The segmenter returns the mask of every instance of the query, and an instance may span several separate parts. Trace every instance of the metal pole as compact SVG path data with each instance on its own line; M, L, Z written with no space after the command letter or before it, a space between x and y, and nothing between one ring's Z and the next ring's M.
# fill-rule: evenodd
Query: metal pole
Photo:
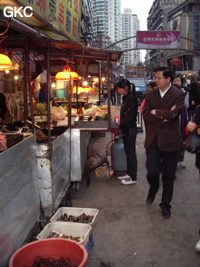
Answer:
M132 38L136 38L138 36L133 36L125 38L113 43L106 47L106 49L107 49L113 46L114 45L124 41ZM191 42L195 43L200 44L200 42L198 41L196 41L192 39L186 37L180 36L180 38L191 41ZM138 48L133 48L135 49L129 49L123 51L128 51L133 50ZM175 49L171 49L173 50L177 50L177 48ZM149 50L154 50L152 48ZM142 50L141 48L140 50ZM190 51L189 49L188 51Z
M27 105L28 95L29 97L30 109L31 113L32 125L32 132L33 134L35 130L34 127L34 116L33 103L31 87L30 73L29 62L29 50L28 41L27 39L25 46L25 52L24 50L25 58L25 89L24 87L25 99L27 100L23 101L26 103L26 110L24 114L24 121L25 123L28 118L28 103ZM28 90L29 94L27 92Z
M28 40L26 38L26 44L24 50L24 121L25 123L28 118L28 102L27 91L28 85L27 79L29 64L29 60L28 62L27 55L28 51L26 50L28 50L27 45Z
M79 110L80 106L79 108L78 94L78 83L76 80L75 84L76 88L76 101L77 115ZM80 103L80 105L81 105L81 104Z
M72 91L72 83L71 79L69 79L68 92L68 126L71 130L71 111L72 105L71 101Z
M101 98L101 64L99 61L99 104L100 106Z
M51 131L50 127L51 123L50 110L50 61L49 54L50 44L48 40L47 41L47 53L46 60L47 76L47 88L45 88L47 91L47 111L48 117L47 115L48 129L48 143L50 146L51 140Z
M111 128L111 109L110 100L111 92L110 94L111 85L110 80L111 76L110 74L111 70L110 55L111 54L107 53L107 70L108 78L107 76L108 85L107 92L108 96L107 94L108 104L108 129L110 132Z
M133 36L125 38L113 43L110 45L105 48L107 49L116 44L124 41L132 38L136 38L138 36Z

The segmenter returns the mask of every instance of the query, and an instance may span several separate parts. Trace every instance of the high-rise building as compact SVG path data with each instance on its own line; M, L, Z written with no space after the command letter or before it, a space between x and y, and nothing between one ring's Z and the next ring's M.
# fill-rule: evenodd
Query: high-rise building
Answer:
M121 0L92 0L93 20L93 43L95 42L97 47L105 48L110 44L118 41L122 39L121 32Z
M80 26L81 34L81 40L84 44L89 45L91 45L92 33L93 33L92 24L91 22L93 21L92 4L92 0L84 0L82 4L82 11L81 28Z
M125 8L123 13L122 14L122 39L125 39L129 37L133 36L133 38L128 39L122 42L122 46L123 50L131 49L133 49L124 53L124 57L123 64L124 66L129 65L137 65L138 62L139 64L140 58L140 52L137 50L133 50L135 47L136 49L136 34L140 27L140 23L138 18L136 14L132 14L132 10L129 8Z

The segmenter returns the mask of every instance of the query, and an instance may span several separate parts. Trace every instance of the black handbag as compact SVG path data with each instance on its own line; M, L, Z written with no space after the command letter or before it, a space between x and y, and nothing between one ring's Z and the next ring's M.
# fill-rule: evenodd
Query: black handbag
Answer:
M185 141L185 148L188 152L196 154L196 153L200 152L200 134L198 134L199 130L198 128L194 130L188 137Z

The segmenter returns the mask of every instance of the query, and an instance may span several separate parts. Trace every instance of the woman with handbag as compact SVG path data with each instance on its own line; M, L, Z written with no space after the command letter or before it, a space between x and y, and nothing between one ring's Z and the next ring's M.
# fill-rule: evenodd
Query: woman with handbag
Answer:
M178 157L178 166L181 168L186 168L186 165L184 161L185 151L185 149L184 142L187 137L185 133L185 127L187 126L188 120L187 110L189 106L189 95L186 90L182 83L181 77L177 75L173 77L172 82L173 85L184 92L185 96L184 106L182 110L179 118L180 120L180 126L181 142L181 146Z
M193 117L193 121L189 121L186 127L186 132L190 133L197 130L197 134L200 135L200 127L199 129L200 123L200 105L199 105L197 106L196 106ZM199 172L199 178L200 176L200 151L196 153L196 157L195 166L198 168ZM196 243L195 248L199 253L200 251L200 238L199 241ZM200 234L200 228L199 230L199 236Z

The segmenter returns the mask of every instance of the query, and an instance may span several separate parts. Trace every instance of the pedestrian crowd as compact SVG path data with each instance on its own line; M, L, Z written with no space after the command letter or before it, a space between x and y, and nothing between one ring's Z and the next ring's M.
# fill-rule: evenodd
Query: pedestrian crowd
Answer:
M169 219L171 215L174 183L176 176L177 167L187 168L184 160L185 148L185 141L190 133L200 127L200 82L194 81L186 84L180 76L174 76L172 71L166 67L160 67L154 70L153 82L148 84L148 91L144 93L144 99L139 109L142 114L145 126L145 139L144 146L146 153L146 166L147 172L146 177L149 185L149 189L147 193L146 204L149 205L153 203L160 186L160 175L162 183L162 193L161 200L159 205L163 218ZM127 162L127 169L126 174L118 177L123 185L129 185L136 184L137 180L137 158L136 149L137 127L138 102L136 97L134 84L131 84L128 79L121 79L116 85L117 92L122 98L120 113L120 134L122 135ZM196 154L196 161L195 165L199 170L200 176L200 152ZM200 252L200 239L196 245L196 250Z

